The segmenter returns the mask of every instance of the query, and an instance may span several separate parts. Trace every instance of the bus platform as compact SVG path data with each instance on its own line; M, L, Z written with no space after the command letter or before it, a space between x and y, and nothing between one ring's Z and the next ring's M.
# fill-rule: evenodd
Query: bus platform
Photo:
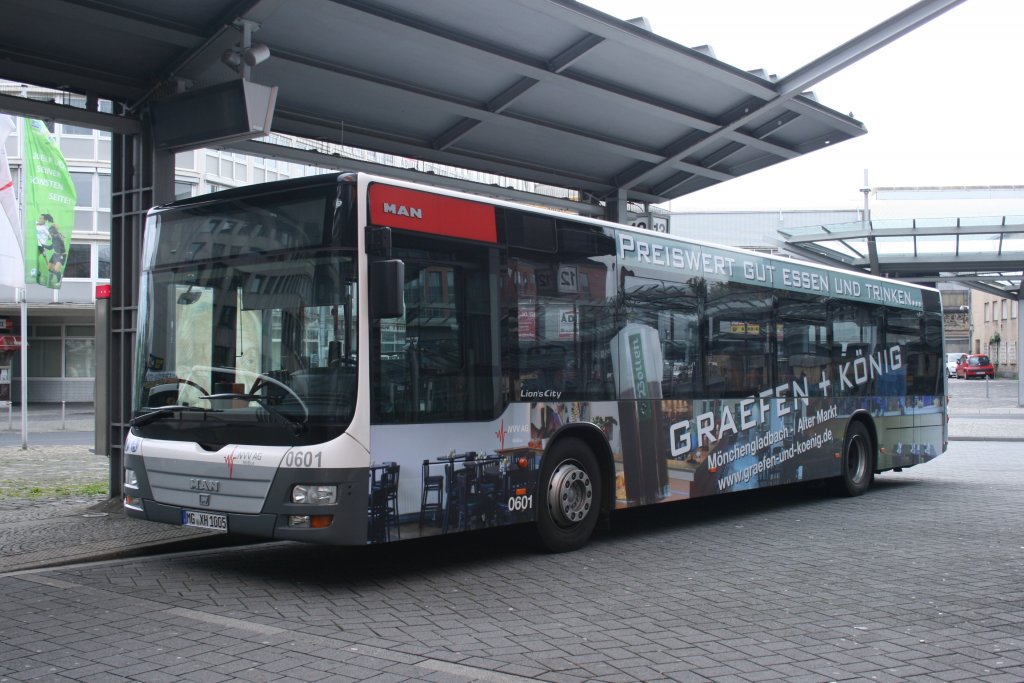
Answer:
M53 566L139 555L157 548L199 548L227 540L213 532L151 523L124 516L119 499L109 499L109 457L95 452L95 418L92 404L29 404L27 448L22 449L21 416L17 406L9 413L6 408L0 409L0 574Z
M107 455L94 453L95 420L92 404L29 405L28 449L22 449L20 411L0 409L0 574L84 562L137 556L148 552L207 548L252 541L201 530L152 523L124 516L119 500L108 498L109 462ZM1024 408L1017 406L1017 382L1013 380L950 380L949 384L950 406L950 441L1024 442Z

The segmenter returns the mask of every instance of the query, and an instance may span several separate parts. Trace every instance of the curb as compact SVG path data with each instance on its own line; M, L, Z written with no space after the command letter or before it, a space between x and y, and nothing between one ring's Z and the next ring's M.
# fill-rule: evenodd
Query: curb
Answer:
M1024 437L1000 437L978 436L949 436L947 441L970 441L993 442L1024 442Z

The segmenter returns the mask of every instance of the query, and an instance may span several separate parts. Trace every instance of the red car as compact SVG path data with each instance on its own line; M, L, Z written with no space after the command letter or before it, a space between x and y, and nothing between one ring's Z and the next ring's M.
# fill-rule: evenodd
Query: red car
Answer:
M961 378L968 379L972 377L981 377L994 378L994 368L988 356L984 354L964 354L958 363L956 369L956 377Z

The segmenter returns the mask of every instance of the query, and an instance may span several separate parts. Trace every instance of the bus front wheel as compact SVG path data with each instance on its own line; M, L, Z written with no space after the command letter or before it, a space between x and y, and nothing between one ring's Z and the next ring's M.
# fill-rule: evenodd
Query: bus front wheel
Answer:
M874 452L872 439L865 425L859 421L849 423L844 441L842 456L842 472L836 481L838 493L849 496L858 496L866 492L872 483L874 474Z
M596 525L599 516L602 485L599 467L595 456L583 442L570 436L557 441L544 460L539 481L543 488L538 511L537 532L541 545L551 552L564 552L578 549L587 543Z

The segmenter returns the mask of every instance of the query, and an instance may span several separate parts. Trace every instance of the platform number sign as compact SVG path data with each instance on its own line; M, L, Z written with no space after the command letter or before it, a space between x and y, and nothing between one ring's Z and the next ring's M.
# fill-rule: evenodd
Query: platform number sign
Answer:
M578 273L576 265L561 265L558 270L557 277L557 291L560 293L579 293Z
M633 226L641 229L664 233L669 233L668 217L647 213L639 216L632 222Z

